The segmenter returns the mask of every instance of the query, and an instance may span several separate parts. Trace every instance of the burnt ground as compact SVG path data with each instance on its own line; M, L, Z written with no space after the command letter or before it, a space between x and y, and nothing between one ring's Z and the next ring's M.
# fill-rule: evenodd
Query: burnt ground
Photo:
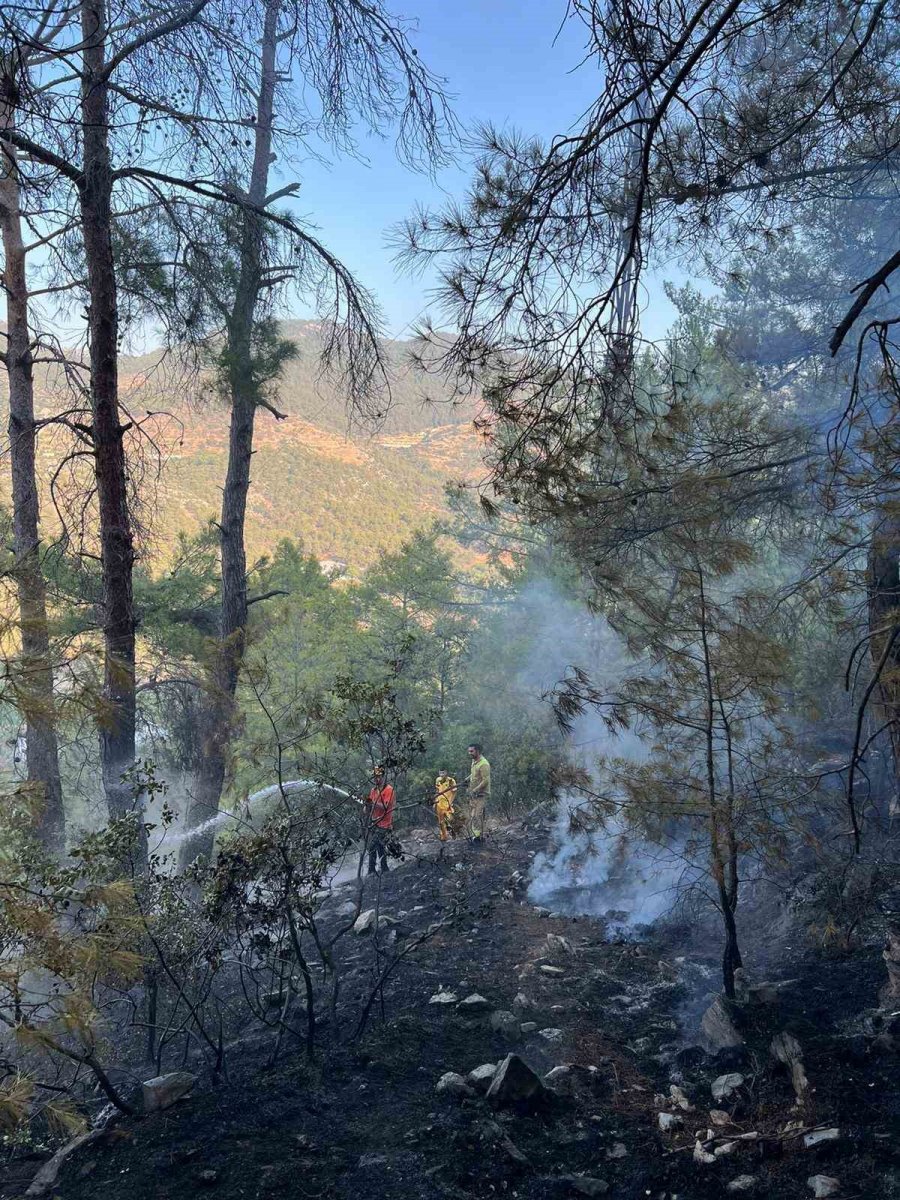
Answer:
M751 1195L786 1199L812 1196L807 1180L820 1173L840 1180L839 1196L883 1200L900 1196L900 1095L897 1046L877 1021L852 1019L875 1005L885 973L876 945L837 960L800 946L779 973L788 982L774 1003L741 1006L748 1046L709 1057L677 1023L700 990L716 990L716 957L686 953L677 930L651 934L639 944L606 941L603 922L544 915L525 901L524 877L531 856L545 845L546 831L517 826L501 831L478 853L460 847L439 861L428 855L409 860L381 881L380 910L400 920L398 946L450 912L456 917L396 968L362 1038L349 1037L370 983L376 948L371 937L348 936L341 944L350 976L339 1030L322 1029L314 1063L297 1047L287 1047L274 1066L267 1066L272 1037L251 1037L230 1052L227 1079L201 1078L191 1095L164 1113L119 1122L100 1141L72 1156L51 1193L63 1200L183 1200L203 1193L225 1200L268 1200L328 1196L358 1200L573 1196L607 1194L615 1200L697 1200L729 1196L728 1183L752 1175ZM540 1073L565 1062L597 1067L566 1094L551 1093L529 1110L491 1109L481 1094L461 1100L434 1093L440 1075L500 1060L514 1050ZM799 1041L809 1085L803 1107L797 1107L789 1075L768 1053L771 1036L786 1030ZM40 1163L23 1157L5 1164L0 1196L19 1197ZM440 989L484 995L490 1009L467 1017L456 1007L428 1003ZM710 1081L727 1071L740 1071L745 1082L733 1097L715 1104ZM515 1009L518 1020L536 1025L532 1032L494 1032L490 1012ZM693 1151L698 1130L709 1152L726 1141L734 1147L711 1163L696 1162ZM838 1138L807 1149L804 1131L837 1127ZM729 1124L714 1127L717 1142L707 1141L711 1107L727 1111ZM660 1110L681 1118L673 1132L659 1130ZM669 1093L673 1082L681 1087L691 1110L680 1109ZM563 935L573 946L548 949L547 934Z

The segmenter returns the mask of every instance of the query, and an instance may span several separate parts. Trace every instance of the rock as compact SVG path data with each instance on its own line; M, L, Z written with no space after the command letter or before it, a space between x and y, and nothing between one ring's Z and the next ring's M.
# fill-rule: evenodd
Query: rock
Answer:
M522 1167L528 1167L531 1165L529 1160L525 1154L517 1147L507 1135L503 1135L499 1140L497 1144L511 1161Z
M531 1010L534 1007L531 1001L524 993L520 992L514 998L512 1004L512 1011L519 1013L523 1013Z
M693 1160L700 1164L708 1165L714 1163L716 1159L715 1155L706 1151L699 1140L695 1142L693 1153Z
M683 1091L679 1086L672 1084L669 1089L670 1097L677 1107L684 1111L693 1111L693 1106Z
M766 981L761 982L749 985L749 1002L761 1005L773 1005L778 1002L780 990L778 984Z
M556 1042L561 1040L564 1036L564 1030L554 1027L540 1029L538 1036L549 1042Z
M745 1174L737 1177L731 1181L726 1186L726 1191L731 1194L747 1193L755 1189L757 1182L757 1177Z
M197 1080L197 1076L187 1071L175 1071L143 1082L142 1087L143 1109L148 1113L164 1110L191 1091Z
M487 1093L488 1101L498 1106L507 1106L532 1102L541 1097L545 1090L544 1086L540 1078L518 1054L509 1054L499 1065Z
M352 927L352 932L358 936L366 935L375 931L377 916L374 908L361 913Z
M543 1083L559 1094L563 1094L572 1096L584 1090L594 1090L605 1079L596 1067L573 1063L559 1064L551 1069L543 1076Z
M567 937L553 933L549 933L546 938L546 943L547 949L549 954L557 954L574 955L575 951L573 944Z
M605 1195L609 1189L609 1185L602 1179L587 1176L573 1175L569 1175L561 1177L575 1193L589 1197L596 1197Z
M463 1076L455 1072L446 1072L438 1081L435 1088L435 1092L440 1095L448 1095L459 1099L474 1096L475 1092Z
M749 1000L750 982L748 977L744 968L740 967L735 969L733 979L736 1002L745 1003Z
M524 1034L532 1033L538 1029L538 1023L534 1022L523 1022L520 1027L521 1032Z
M800 1044L794 1036L786 1031L774 1036L770 1045L770 1051L775 1060L788 1067L791 1073L793 1087L798 1101L803 1101L804 1097L809 1085L802 1059L802 1050Z
M658 1115L658 1127L663 1133L673 1132L683 1126L683 1120L679 1115L661 1111Z
M346 918L355 914L356 912L356 903L351 900L347 900L337 907L335 911L335 915L341 918Z
M214 1169L208 1168L202 1170L197 1173L196 1178L197 1182L203 1186L207 1187L211 1187L218 1183L219 1177L219 1173Z
M835 1196L839 1194L841 1187L839 1179L822 1174L818 1174L808 1178L807 1183L812 1192L814 1197L818 1200L824 1200L824 1198Z
M540 906L533 906L533 910L538 917L545 918L549 918L551 914L551 910Z
M505 1010L498 1010L491 1014L489 1021L490 1029L510 1039L518 1038L522 1032L518 1017L512 1012Z
M606 1158L610 1160L615 1160L624 1158L628 1156L628 1150L624 1143L620 1142L615 1142L613 1146L606 1151Z
M744 1076L739 1073L730 1073L717 1077L710 1086L713 1097L716 1101L721 1101L730 1097L744 1085Z
M470 1086L482 1091L487 1091L497 1071L497 1065L493 1063L485 1063L471 1070L466 1077L466 1081Z
M369 1153L361 1155L356 1165L358 1169L368 1169L386 1165L388 1161L387 1156L374 1153Z
M445 991L440 991L429 997L429 1004L444 1006L450 1006L458 1003L458 997L456 993Z
M744 1039L736 1027L727 1000L719 995L706 1011L701 1021L700 1028L701 1043L706 1051L713 1054L721 1050L744 1045Z
M811 1148L826 1143L839 1140L840 1136L840 1128L832 1127L826 1129L814 1130L806 1134L803 1139L804 1147Z
M468 1014L475 1014L485 1012L491 1008L490 1002L483 996L477 993L472 993L459 1002L458 1011Z
M565 973L564 969L559 967L548 964L542 964L539 969L542 974L554 977L559 977L564 975Z
M718 1145L714 1148L713 1153L716 1159L727 1156L733 1153L738 1149L739 1144L736 1140Z
M726 1126L733 1124L732 1119L728 1113L719 1109L713 1109L709 1111L709 1117L712 1124L719 1127Z

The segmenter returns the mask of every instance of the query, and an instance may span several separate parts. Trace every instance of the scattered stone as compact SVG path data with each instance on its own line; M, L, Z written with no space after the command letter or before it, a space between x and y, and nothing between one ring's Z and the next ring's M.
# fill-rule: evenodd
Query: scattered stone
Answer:
M541 1079L518 1054L509 1054L499 1065L487 1093L487 1098L490 1102L499 1106L506 1106L530 1102L540 1097L545 1090Z
M707 1052L715 1054L720 1050L743 1046L745 1041L735 1025L727 999L718 995L705 1013L700 1023L700 1040Z
M731 1141L719 1145L714 1148L713 1153L716 1159L727 1156L735 1152L738 1148L739 1143L736 1141Z
M745 1174L737 1177L731 1181L726 1186L726 1192L734 1194L750 1192L755 1189L757 1182L757 1177Z
M840 1129L835 1127L825 1129L815 1130L808 1133L804 1136L803 1140L805 1148L812 1148L821 1144L839 1140L840 1136Z
M142 1085L143 1109L148 1113L164 1110L189 1093L197 1081L197 1076L187 1071L176 1071L144 1081Z
M429 1004L445 1006L454 1005L458 1003L458 997L456 993L445 991L439 991L430 997Z
M660 1130L666 1133L675 1131L683 1126L683 1120L679 1115L661 1111L658 1115L658 1125Z
M538 1030L538 1023L534 1022L523 1022L520 1027L522 1034L528 1034Z
M570 1187L574 1191L581 1195L589 1197L596 1197L605 1195L609 1189L607 1182L601 1179L587 1176L569 1175L562 1178Z
M550 964L542 964L539 969L541 973L549 976L556 977L564 976L565 972L564 969Z
M466 1082L471 1086L479 1090L487 1091L497 1071L497 1065L493 1063L485 1063L475 1068L469 1072L466 1078Z
M713 1125L721 1127L733 1124L732 1119L728 1113L720 1109L713 1109L708 1111L710 1120Z
M206 1187L214 1186L219 1181L219 1173L216 1169L207 1168L198 1172L196 1178L198 1183Z
M816 1200L824 1200L824 1198L835 1196L839 1194L841 1187L839 1179L821 1174L817 1174L808 1178L807 1183L812 1192Z
M473 993L461 1000L458 1006L458 1010L465 1013L480 1013L489 1010L491 1006L490 1002L483 996L477 993Z
M543 1083L558 1093L573 1095L584 1089L593 1090L601 1080L602 1076L596 1067L572 1063L565 1063L551 1068L543 1077Z
M523 992L519 992L514 998L512 1002L512 1010L520 1013L528 1011L532 1009L533 1005L530 999Z
M678 1085L672 1084L669 1090L671 1100L683 1111L693 1111L693 1106L683 1091Z
M562 1029L554 1027L540 1029L538 1036L549 1042L556 1042L562 1040L564 1033Z
M469 1085L463 1076L455 1072L446 1072L438 1081L435 1088L435 1092L440 1095L448 1095L459 1099L474 1096L475 1092Z
M711 1090L714 1100L721 1101L730 1097L744 1085L744 1076L735 1072L720 1076L714 1080L711 1086Z
M714 1163L716 1159L715 1155L706 1151L699 1140L694 1143L693 1157L694 1161L700 1164L708 1165Z
M628 1156L628 1150L624 1143L620 1142L615 1142L613 1146L606 1151L606 1158L610 1160L616 1160L624 1158Z
M376 910L372 908L361 913L352 927L352 931L355 935L360 936L366 935L371 933L375 930L377 918Z
M552 954L559 954L574 955L575 951L573 944L569 939L564 936L553 933L549 933L546 938L546 944L548 952Z
M505 1010L499 1010L491 1014L489 1024L491 1029L507 1038L514 1039L520 1037L521 1029L518 1017L512 1012Z

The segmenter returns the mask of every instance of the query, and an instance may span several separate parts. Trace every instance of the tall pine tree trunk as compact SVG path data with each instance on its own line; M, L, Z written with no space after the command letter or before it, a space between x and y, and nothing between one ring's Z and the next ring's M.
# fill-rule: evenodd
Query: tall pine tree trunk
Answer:
M187 828L195 828L217 814L227 770L229 749L235 722L237 685L245 650L248 603L245 526L258 390L253 369L254 329L263 281L265 218L258 212L264 207L268 190L276 77L277 26L282 0L267 0L261 52L253 163L247 197L250 207L243 209L239 277L225 335L231 412L228 465L220 521L220 546L222 581L220 637L210 675L209 700L202 730L203 767L187 815ZM212 854L214 832L213 828L184 843L182 861Z
M104 709L100 716L100 747L103 785L111 818L127 813L134 804L132 786L121 778L135 762L136 695L135 690L135 619L132 580L134 549L127 490L127 472L124 439L126 431L119 418L117 361L118 343L117 286L112 239L112 176L109 139L109 93L104 72L107 30L106 0L83 0L80 9L83 56L81 115L84 162L79 198L89 290L88 331L96 489L98 497L103 596L104 668L103 698Z
M9 441L12 482L13 536L21 638L19 701L26 725L26 759L28 780L42 787L43 802L38 832L46 849L54 855L65 851L65 821L60 774L45 582L41 567L39 533L39 502L35 468L36 438L31 341L25 247L23 241L18 163L9 144L0 154L0 222L4 254L3 282L6 299L6 360L9 400ZM4 62L0 101L0 126L10 130L14 125L17 82L14 67Z
M894 794L891 801L891 816L900 813L900 631L900 517L900 506L895 499L882 513L880 524L871 539L868 556L868 597L870 648L873 664L880 672L877 694L880 722L887 724L893 760L894 780Z

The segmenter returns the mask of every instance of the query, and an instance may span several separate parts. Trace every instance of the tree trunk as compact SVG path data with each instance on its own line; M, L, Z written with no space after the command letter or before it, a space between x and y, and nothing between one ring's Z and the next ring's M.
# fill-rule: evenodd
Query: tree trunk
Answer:
M98 501L103 593L104 674L100 745L103 785L111 818L130 812L135 802L132 785L122 777L135 763L135 621L132 578L134 550L127 490L127 472L124 439L126 428L120 423L117 368L118 338L117 286L112 239L112 177L109 142L108 86L104 75L107 17L105 0L83 0L80 11L83 46L83 73L81 111L84 162L80 193L80 207L89 289L88 333L96 484Z
M26 756L28 781L40 785L44 796L37 832L49 853L61 856L65 850L65 821L60 774L45 583L41 565L39 535L39 501L35 469L36 437L26 255L22 234L18 164L9 146L0 159L0 225L2 229L7 331L6 358L9 400L9 439L12 482L13 536L21 634L21 682L16 693L26 724ZM12 128L16 114L8 93L14 94L17 80L4 69L2 86L7 95L0 99L0 127Z
M895 501L891 509L883 513L883 520L873 535L868 553L868 612L871 656L875 666L882 665L877 691L880 723L887 723L893 761L894 794L891 800L890 814L895 817L900 811L900 636L888 645L900 621L900 508ZM887 661L880 663L887 650Z
M217 813L226 776L228 753L236 715L235 696L245 649L248 606L245 525L256 408L259 398L253 370L253 335L259 297L263 282L263 245L266 234L265 217L247 207L243 211L239 278L225 335L231 410L229 455L219 528L222 581L221 630L210 680L208 711L202 729L204 767L187 814L187 828L194 828ZM277 26L282 0L267 0L260 61L260 85L256 115L254 156L247 199L256 211L264 207L268 188L276 75ZM183 863L198 855L211 857L215 832L211 830L183 844Z

